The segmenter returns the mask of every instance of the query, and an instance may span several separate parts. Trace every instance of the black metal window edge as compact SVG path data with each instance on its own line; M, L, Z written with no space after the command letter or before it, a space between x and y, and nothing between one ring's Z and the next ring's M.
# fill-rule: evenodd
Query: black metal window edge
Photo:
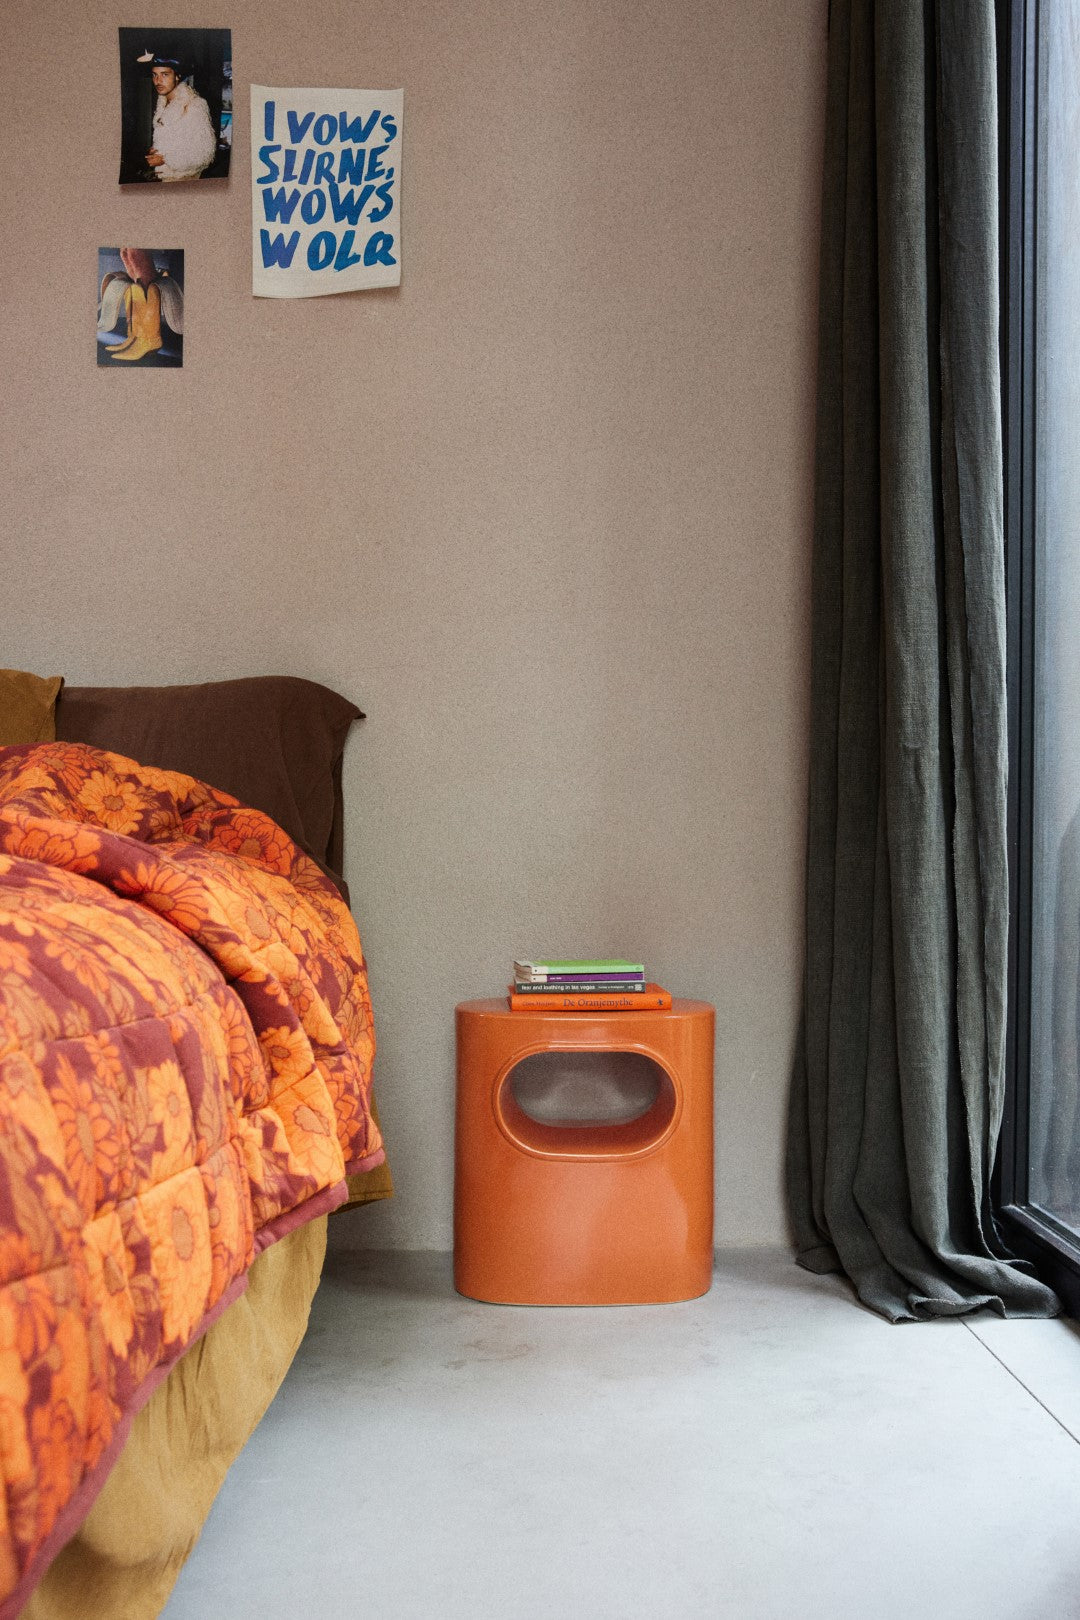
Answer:
M1032 855L1036 546L1039 492L1036 472L1037 424L1037 236L1040 198L1038 0L998 0L1001 129L1002 355L1005 489L1009 756L1010 936L1005 1104L994 1185L998 1218L1006 1241L1055 1287L1069 1311L1080 1315L1080 1246L1073 1235L1029 1199L1029 1149Z

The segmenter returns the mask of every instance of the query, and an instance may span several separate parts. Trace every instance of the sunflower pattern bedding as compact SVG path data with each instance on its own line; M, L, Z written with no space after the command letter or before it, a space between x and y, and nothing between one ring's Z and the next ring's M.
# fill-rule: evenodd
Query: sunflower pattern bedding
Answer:
M6 748L0 754L0 1533L0 1620L16 1614L41 1570L78 1524L119 1449L132 1416L177 1357L240 1292L253 1256L293 1227L345 1200L345 1176L380 1164L384 1153L369 1101L374 1038L362 951L350 914L328 879L267 817L198 782L75 743Z

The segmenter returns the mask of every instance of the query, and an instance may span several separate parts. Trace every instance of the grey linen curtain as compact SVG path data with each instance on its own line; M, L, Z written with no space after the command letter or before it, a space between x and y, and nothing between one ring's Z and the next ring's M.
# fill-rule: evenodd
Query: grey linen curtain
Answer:
M993 1224L988 1185L1002 1113L1007 935L1005 637L998 313L996 57L993 0L834 0L831 7L821 275L804 1026L793 1085L788 1152L789 1203L800 1263L813 1270L844 1270L865 1303L895 1321L991 1308L1006 1315L1054 1315L1055 1296L1003 1247Z

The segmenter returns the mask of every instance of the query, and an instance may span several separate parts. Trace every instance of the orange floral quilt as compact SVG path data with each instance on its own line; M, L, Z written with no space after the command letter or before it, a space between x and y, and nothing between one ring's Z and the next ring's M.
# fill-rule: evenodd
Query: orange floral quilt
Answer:
M382 1162L382 1144L369 1108L373 1026L360 941L348 910L330 882L269 818L194 780L79 745L59 743L0 749L0 1512L0 1620L15 1616L45 1565L83 1517L139 1406L178 1356L241 1291L253 1256L295 1225L345 1201L345 1176Z

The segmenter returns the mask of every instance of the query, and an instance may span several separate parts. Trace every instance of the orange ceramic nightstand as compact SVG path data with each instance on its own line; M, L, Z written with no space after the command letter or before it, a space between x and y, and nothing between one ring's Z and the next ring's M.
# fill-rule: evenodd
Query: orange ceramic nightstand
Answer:
M671 1302L700 1296L710 1287L713 1256L713 1008L707 1003L675 1000L668 1011L598 1013L509 1010L505 998L465 1002L457 1008L457 1085L454 1254L455 1287L467 1297L506 1304L587 1305Z

